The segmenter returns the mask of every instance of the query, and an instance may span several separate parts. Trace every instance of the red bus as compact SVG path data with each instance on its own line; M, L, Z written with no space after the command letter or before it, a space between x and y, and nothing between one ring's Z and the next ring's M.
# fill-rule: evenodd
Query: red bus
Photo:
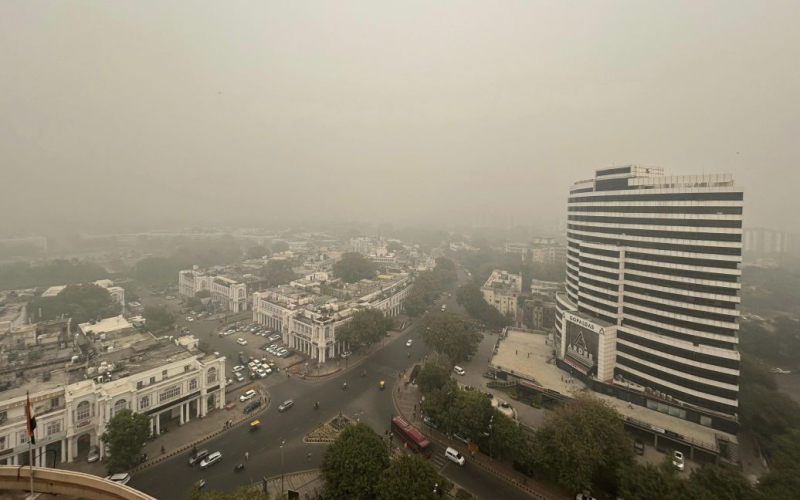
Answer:
M426 457L432 456L432 450L430 442L423 434L402 417L398 416L394 416L391 421L391 431L395 434L411 449L415 452L419 453Z

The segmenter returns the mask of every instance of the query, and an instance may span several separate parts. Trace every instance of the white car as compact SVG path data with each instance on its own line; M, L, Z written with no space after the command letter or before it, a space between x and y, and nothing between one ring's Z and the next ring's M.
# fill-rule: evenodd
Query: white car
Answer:
M263 369L260 368L256 370L256 374L257 373L259 377L263 378L267 376L267 371Z
M237 382L242 382L245 380L243 375L239 372L238 372L234 374L234 376Z
M465 458L456 450L450 447L448 447L445 452L445 457L454 462L460 466L464 466L465 462Z
M255 397L256 395L256 391L254 390L248 390L248 391L240 396L240 402L244 402L249 400Z
M238 372L244 369L244 366L238 365L233 368L232 371L234 373Z
M205 469L214 464L221 461L221 452L214 452L209 455L204 459L200 463L200 468Z
M186 321L190 322L194 321L194 318L190 316L188 316L187 318L186 316Z
M409 348L413 345L413 341L412 339L408 339L406 343L406 347L410 347Z
M680 471L684 471L685 467L685 463L683 453L678 451L674 451L673 461L673 465L676 469Z
M463 377L466 373L464 369L458 366L455 366L454 368L454 372L459 375Z
M113 482L125 485L130 481L131 477L129 473L118 473L106 477L105 479Z
M244 346L247 345L247 341L241 338L238 338L237 340L237 344Z

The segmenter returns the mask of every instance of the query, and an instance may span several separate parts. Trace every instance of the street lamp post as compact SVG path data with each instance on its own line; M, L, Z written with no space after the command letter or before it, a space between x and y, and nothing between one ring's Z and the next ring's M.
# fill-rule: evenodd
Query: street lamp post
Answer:
M493 458L492 449L493 426L493 417L494 416L490 417L489 429L490 433L490 459L492 459Z
M286 440L282 440L281 443L280 447L281 455L281 496L283 496L284 490L284 457L283 452L285 441Z

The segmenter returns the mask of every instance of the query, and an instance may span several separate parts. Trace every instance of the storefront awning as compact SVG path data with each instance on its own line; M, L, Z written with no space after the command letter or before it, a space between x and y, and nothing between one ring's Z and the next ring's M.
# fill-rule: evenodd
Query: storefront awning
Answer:
M564 361L573 368L577 370L585 375L589 375L589 368L586 367L580 363L571 359L568 357L564 357Z

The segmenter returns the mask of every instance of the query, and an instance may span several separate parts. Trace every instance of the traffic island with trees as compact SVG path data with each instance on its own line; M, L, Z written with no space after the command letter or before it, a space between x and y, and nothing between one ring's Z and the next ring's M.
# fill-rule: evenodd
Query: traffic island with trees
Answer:
M450 312L434 312L424 317L421 325L422 337L426 344L435 352L446 355L449 359L455 363L470 359L477 351L477 347L484 335L479 332L477 322L465 316Z

